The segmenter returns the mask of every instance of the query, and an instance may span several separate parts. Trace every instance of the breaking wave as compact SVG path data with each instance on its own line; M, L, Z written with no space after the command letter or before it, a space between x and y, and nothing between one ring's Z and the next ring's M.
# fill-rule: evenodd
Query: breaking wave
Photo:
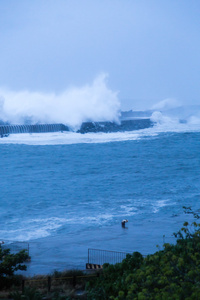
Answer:
M71 87L59 94L53 93L46 94L44 93L24 91L16 92L3 89L0 89L0 120L5 123L22 125L20 124L62 123L74 129L78 129L83 122L92 121L104 121L119 122L120 110L120 102L117 93L108 88L107 83L107 74L101 74L94 80L92 84L79 87Z
M44 145L85 143L100 143L120 141L135 140L155 137L162 133L173 132L196 132L200 131L200 105L183 106L177 101L173 99L167 99L160 102L153 106L151 110L143 111L132 111L124 112L120 111L120 103L117 93L109 89L107 85L107 76L103 74L95 79L92 84L77 88L72 87L59 94L32 93L27 91L19 92L13 92L0 89L0 124L18 125L22 124L28 126L32 124L37 124L39 131L21 131L20 135L14 126L9 136L0 140L0 144L17 144ZM54 126L65 126L66 130L53 130L50 132L43 130L44 124L51 124Z

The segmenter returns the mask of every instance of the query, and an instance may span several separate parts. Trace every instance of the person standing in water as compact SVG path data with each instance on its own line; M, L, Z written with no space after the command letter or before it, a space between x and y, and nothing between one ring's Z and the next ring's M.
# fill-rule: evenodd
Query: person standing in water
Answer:
M125 224L129 221L127 219L123 219L125 220L122 220L121 224L123 228L125 228Z

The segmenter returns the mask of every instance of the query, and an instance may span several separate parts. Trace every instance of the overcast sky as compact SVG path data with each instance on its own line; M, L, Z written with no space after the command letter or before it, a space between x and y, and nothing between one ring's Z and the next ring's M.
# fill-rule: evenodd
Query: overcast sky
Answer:
M45 92L61 92L70 86L81 86L92 82L101 72L109 74L107 85L114 91L118 91L122 109L139 109L150 108L158 102L167 98L173 98L185 104L200 104L200 0L53 0L36 0L32 1L22 0L0 0L0 86L13 91L19 91L23 90Z

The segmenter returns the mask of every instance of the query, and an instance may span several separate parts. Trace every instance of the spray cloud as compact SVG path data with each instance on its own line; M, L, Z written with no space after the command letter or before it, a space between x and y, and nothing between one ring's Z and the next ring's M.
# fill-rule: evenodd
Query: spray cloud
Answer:
M105 74L101 74L95 79L91 85L87 85L78 88L74 87L70 88L59 94L51 93L47 94L43 93L24 91L16 92L0 89L0 120L14 124L23 124L27 122L32 124L41 123L63 123L73 128L76 128L80 126L83 121L112 121L119 122L120 103L118 99L117 94L108 88L106 83L107 75Z

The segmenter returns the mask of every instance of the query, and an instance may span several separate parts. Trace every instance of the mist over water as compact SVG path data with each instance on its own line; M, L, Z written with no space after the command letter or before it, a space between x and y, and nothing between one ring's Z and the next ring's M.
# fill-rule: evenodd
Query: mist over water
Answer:
M159 102L152 107L152 111L151 120L157 124L158 125L165 125L169 127L170 127L174 126L174 130L177 126L182 127L183 127L182 124L188 124L184 127L188 127L188 129L192 126L198 125L196 129L198 129L200 122L200 105L182 105L180 101L178 101L175 99L166 99L164 100Z
M100 132L83 134L75 133L80 127L82 123L88 121L92 122L109 121L119 123L124 115L121 109L121 104L118 97L118 93L110 89L107 84L107 74L100 74L92 83L81 87L71 87L59 94L53 93L44 93L24 91L19 92L15 92L3 89L0 89L0 122L12 124L28 124L61 123L65 124L70 128L70 132L60 133L60 132L40 134L12 134L8 137L0 139L1 144L13 143L39 145L69 144L84 143L100 143L141 139L154 136L164 132L189 132L200 131L200 105L183 105L175 99L165 99L155 104L149 109L142 111L134 111L134 104L129 116L131 118L139 117L149 118L153 123L153 127L138 130L119 132L100 133Z
M119 122L120 103L118 99L117 93L108 88L106 80L108 75L104 74L101 74L90 84L80 87L70 87L61 93L60 94L52 93L47 94L38 92L23 91L19 92L15 92L3 89L0 89L0 120L13 124L22 124L53 123L62 123L67 125L72 128L78 128L85 121L110 121Z

